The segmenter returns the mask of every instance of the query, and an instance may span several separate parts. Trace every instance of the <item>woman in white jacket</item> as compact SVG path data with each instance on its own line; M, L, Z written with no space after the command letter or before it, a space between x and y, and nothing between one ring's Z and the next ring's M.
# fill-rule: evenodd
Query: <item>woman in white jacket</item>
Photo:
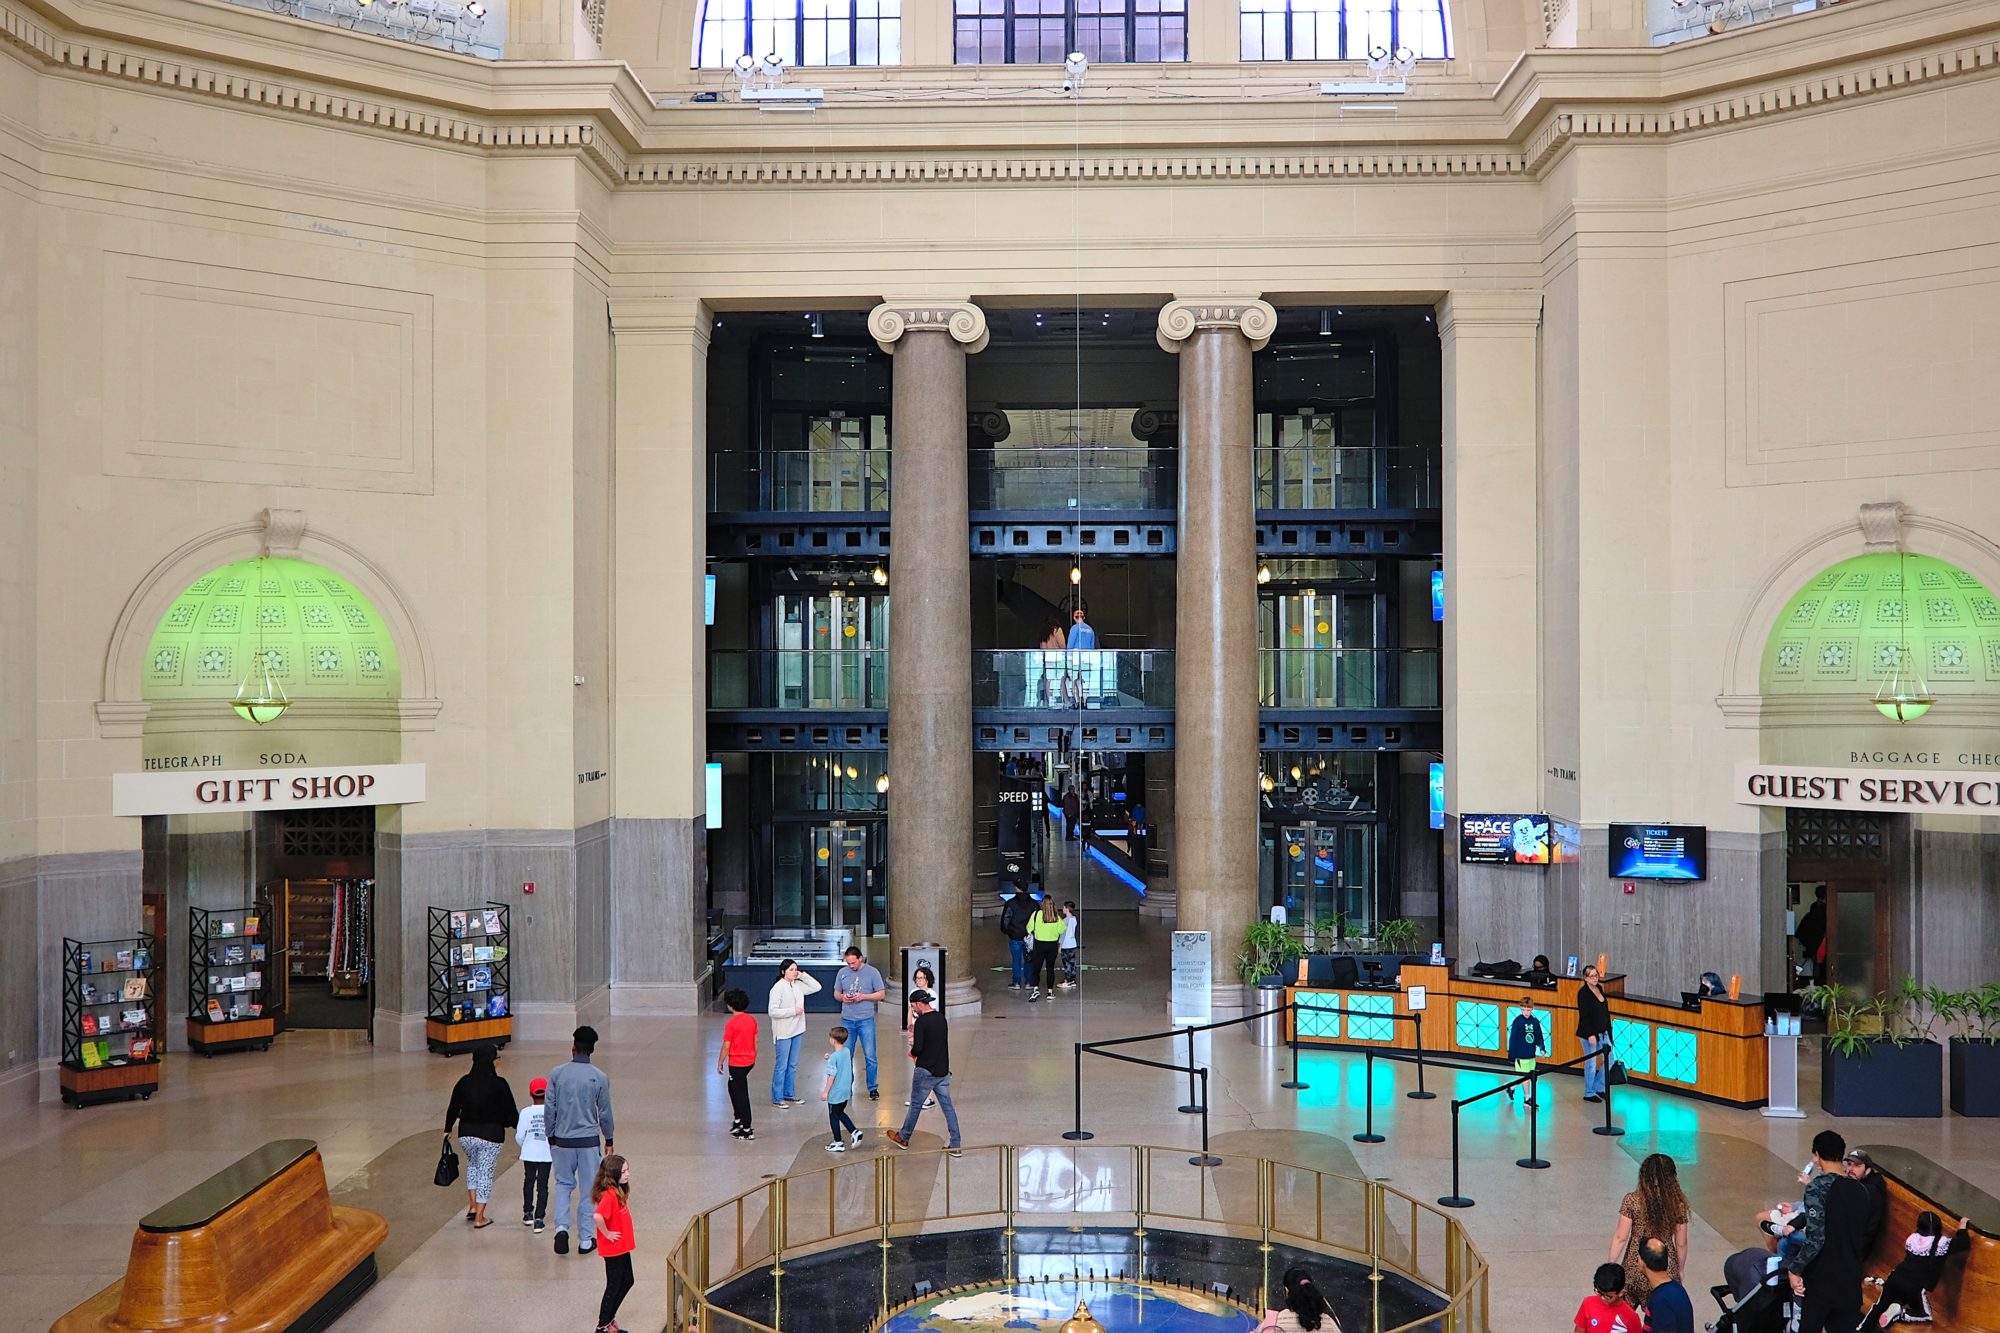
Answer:
M806 997L821 990L820 982L800 969L795 960L787 959L780 964L779 976L770 993L767 1010L771 1023L775 1057L772 1080L772 1104L781 1109L803 1102L796 1096L795 1079L800 1047L805 1030Z

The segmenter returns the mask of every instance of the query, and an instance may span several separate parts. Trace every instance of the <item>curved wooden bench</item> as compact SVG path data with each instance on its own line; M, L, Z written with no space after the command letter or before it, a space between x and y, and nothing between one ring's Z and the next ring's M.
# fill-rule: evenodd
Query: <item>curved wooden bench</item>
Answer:
M325 1328L376 1281L375 1251L389 1228L379 1214L330 1204L322 1160L313 1141L298 1139L271 1142L143 1218L132 1245L126 1276L66 1314L52 1326L52 1333L135 1333L139 1330L228 1329L232 1333L281 1333Z
M1905 1239L1914 1231L1917 1214L1925 1209L1938 1213L1948 1234L1962 1216L1973 1222L1969 1250L1950 1259L1930 1302L1936 1329L1943 1333L1992 1333L2000 1324L2000 1202L1918 1152L1898 1147L1867 1145L1866 1150L1887 1184L1887 1211L1866 1271L1872 1276L1884 1277L1903 1256Z

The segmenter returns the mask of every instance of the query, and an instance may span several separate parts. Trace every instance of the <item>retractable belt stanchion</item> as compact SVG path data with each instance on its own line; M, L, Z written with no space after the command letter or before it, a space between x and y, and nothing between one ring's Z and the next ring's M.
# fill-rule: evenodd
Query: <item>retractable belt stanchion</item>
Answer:
M1547 1169L1550 1163L1538 1156L1538 1116L1539 1112L1538 1075L1531 1072L1528 1076L1528 1101L1530 1142L1527 1156L1516 1160L1516 1166L1528 1169Z
M1221 1159L1210 1154L1209 1148L1208 1080L1210 1071L1204 1068L1199 1071L1201 1086L1201 1154L1188 1158L1189 1164L1205 1167L1221 1166Z
M1462 1194L1460 1183L1460 1152L1459 1139L1461 1102L1455 1099L1450 1103L1451 1117L1451 1139L1452 1191L1450 1195L1438 1197L1437 1201L1440 1206L1451 1208L1466 1208L1474 1205L1474 1200Z
M1291 1038L1292 1074L1290 1080L1283 1082L1280 1086L1289 1090L1304 1090L1310 1086L1300 1080L1299 1059L1299 1026L1298 1017L1300 1006L1296 1000L1286 1003L1285 1010L1291 1022Z
M1083 1129L1081 1123L1081 1059L1084 1048L1083 1043L1074 1043L1074 1127L1072 1131L1064 1132L1062 1136L1065 1140L1074 1141L1088 1140L1094 1138L1094 1134Z
M1380 1143L1385 1141L1384 1136L1377 1134L1373 1131L1373 1107L1372 1084L1374 1051L1364 1048L1365 1066L1365 1131L1352 1136L1354 1141L1364 1143Z
M1610 1067L1613 1062L1612 1049L1607 1044L1602 1051L1605 1068L1604 1090L1602 1096L1604 1111L1604 1125L1593 1127L1591 1132L1595 1135L1609 1137L1623 1136L1626 1130L1612 1123L1611 1089L1612 1085L1609 1076Z
M1205 1097L1201 1098L1201 1103L1196 1102L1194 1043L1194 1028L1190 1026L1184 1029L1187 1043L1187 1066L1189 1077L1189 1101L1178 1108L1181 1113L1192 1114L1205 1111Z
M1418 1087L1406 1094L1407 1098L1422 1100L1434 1099L1436 1094L1426 1090L1424 1085L1425 1075L1424 1047L1422 1031L1422 1012L1413 1012L1411 1016L1415 1025L1416 1062Z

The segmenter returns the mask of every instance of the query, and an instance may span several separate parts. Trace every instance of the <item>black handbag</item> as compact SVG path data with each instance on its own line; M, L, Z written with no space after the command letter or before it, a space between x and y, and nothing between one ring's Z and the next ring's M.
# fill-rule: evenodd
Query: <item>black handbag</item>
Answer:
M1607 1076L1607 1083L1613 1085L1623 1085L1627 1083L1627 1070L1623 1061L1613 1060L1610 1066Z
M440 1187L447 1187L456 1182L460 1175L459 1159L448 1138L444 1142L434 1175L434 1184Z

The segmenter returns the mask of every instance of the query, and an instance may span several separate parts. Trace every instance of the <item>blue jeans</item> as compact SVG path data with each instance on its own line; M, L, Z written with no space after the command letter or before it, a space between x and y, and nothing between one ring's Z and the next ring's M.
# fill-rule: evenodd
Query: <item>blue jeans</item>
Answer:
M1777 1255L1781 1263L1789 1267L1796 1253L1806 1243L1806 1235L1801 1214L1801 1224L1798 1230L1784 1233L1779 1239L1776 1250Z
M1018 988L1027 984L1027 944L1025 940L1009 938L1009 945L1011 968L1011 985Z
M925 1101L931 1096L935 1097L944 1115L949 1133L949 1147L956 1148L960 1146L960 1130L950 1092L951 1074L937 1079L920 1067L913 1067L910 1103L899 1135L907 1141L913 1132Z
M772 1100L774 1104L781 1104L788 1099L796 1099L795 1080L800 1049L803 1039L802 1035L775 1039L775 1058L772 1080Z
M1607 1068L1610 1057L1608 1053L1601 1058L1586 1061L1583 1066L1584 1088L1586 1096L1594 1095L1601 1096L1605 1093ZM1583 1037L1582 1042L1585 1053L1608 1051L1610 1044L1609 1038L1604 1036Z
M570 1231L572 1196L576 1197L577 1225L580 1245L591 1245L595 1232L595 1214L590 1192L602 1155L600 1147L574 1148L550 1145L555 1180L554 1197L554 1229L558 1232Z
M876 1018L843 1018L842 1023L849 1029L850 1045L864 1056L867 1089L872 1093L878 1088L878 1071Z

